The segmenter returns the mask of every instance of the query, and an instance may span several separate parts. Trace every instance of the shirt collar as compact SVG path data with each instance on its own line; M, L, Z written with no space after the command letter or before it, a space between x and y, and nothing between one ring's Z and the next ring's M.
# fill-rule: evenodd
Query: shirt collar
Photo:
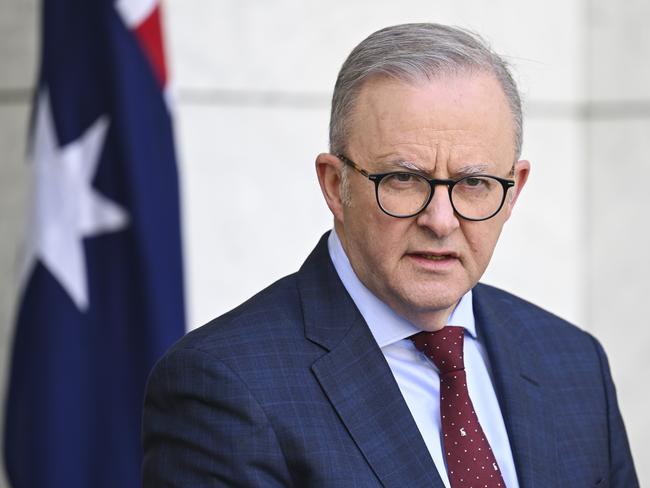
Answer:
M418 327L399 315L370 291L356 276L346 255L336 231L332 230L328 239L328 248L331 259L339 277L368 325L376 341L380 347L384 347L409 337L421 331ZM460 300L447 321L447 325L463 326L472 337L476 339L476 330L472 302L472 293L470 289Z

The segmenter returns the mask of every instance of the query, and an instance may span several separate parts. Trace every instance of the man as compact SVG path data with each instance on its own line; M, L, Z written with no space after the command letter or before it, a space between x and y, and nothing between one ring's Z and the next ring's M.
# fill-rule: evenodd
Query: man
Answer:
M487 267L502 228L526 182L531 164L519 158L522 139L521 107L517 89L504 62L472 34L442 25L412 24L386 28L371 35L352 52L341 69L333 97L329 153L317 156L316 169L322 192L334 218L334 230L324 236L298 272L280 280L239 307L186 336L159 362L150 378L144 416L144 486L485 487L633 487L638 485L605 354L595 338L558 318L508 293L477 283Z

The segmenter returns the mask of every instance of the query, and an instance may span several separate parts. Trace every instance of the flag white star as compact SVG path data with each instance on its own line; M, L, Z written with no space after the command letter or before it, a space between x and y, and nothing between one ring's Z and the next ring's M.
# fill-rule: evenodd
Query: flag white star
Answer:
M109 125L108 116L100 117L77 139L63 147L59 146L54 124L48 92L44 89L39 96L32 142L32 199L21 279L24 288L37 260L40 260L66 291L79 309L84 312L89 306L87 273L83 242L83 238L124 229L128 224L128 214L124 209L96 191L91 184L97 168Z

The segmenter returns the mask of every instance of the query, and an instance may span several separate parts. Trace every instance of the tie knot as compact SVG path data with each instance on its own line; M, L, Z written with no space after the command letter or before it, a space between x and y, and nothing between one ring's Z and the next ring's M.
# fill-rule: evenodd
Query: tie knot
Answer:
M416 348L425 354L436 366L442 375L443 374L464 369L463 350L464 331L463 327L455 326L446 326L439 330L434 332L423 331L410 337Z

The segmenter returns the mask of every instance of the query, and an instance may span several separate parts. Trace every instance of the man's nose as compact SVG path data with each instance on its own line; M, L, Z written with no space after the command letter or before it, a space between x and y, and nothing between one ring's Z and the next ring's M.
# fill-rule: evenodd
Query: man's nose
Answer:
M447 187L441 185L436 186L430 204L417 216L416 220L418 224L429 229L438 237L444 237L450 234L460 226L459 219L455 213L450 200L450 196Z

